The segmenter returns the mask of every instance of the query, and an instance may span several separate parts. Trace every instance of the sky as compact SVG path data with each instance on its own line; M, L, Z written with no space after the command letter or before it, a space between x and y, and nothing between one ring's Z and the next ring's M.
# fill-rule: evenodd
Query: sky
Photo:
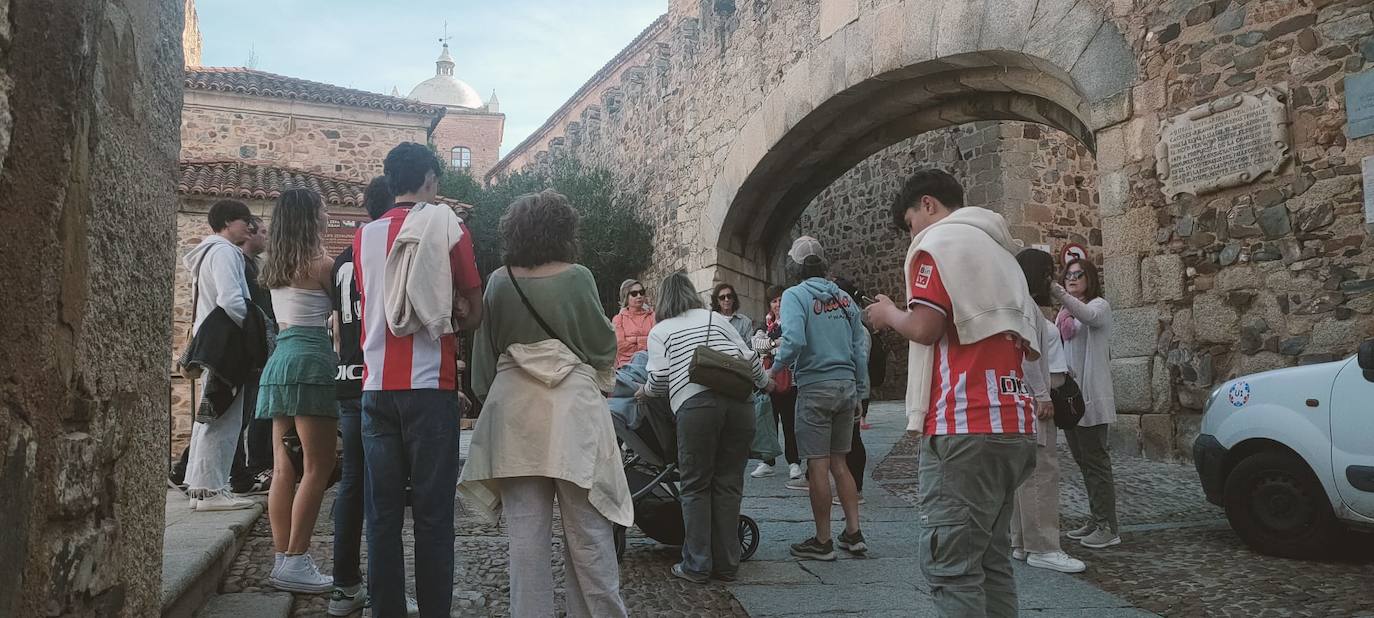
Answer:
M495 89L506 121L503 156L533 132L600 68L667 9L667 0L446 0L196 0L203 45L203 66L246 66L253 55L258 70L386 94L396 87L404 97L416 84L433 76L446 20L450 49L456 61L455 76L473 86L486 101Z

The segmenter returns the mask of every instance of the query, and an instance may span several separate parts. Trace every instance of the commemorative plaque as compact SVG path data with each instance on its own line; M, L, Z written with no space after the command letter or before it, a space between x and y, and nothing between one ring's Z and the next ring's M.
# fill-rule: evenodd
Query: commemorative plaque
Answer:
M1156 153L1157 170L1166 196L1172 201L1185 194L1199 195L1254 182L1265 173L1278 173L1290 158L1290 141L1288 132L1287 95L1281 88L1270 87L1256 91L1228 96L1194 108L1183 114L1162 122Z

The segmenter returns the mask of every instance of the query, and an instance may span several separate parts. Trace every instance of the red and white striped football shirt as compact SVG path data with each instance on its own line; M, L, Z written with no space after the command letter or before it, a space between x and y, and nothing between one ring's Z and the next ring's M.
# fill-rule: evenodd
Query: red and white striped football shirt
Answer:
M947 325L945 335L935 346L930 401L924 424L924 432L928 435L1035 433L1035 401L1023 381L1022 366L1024 351L1012 335L999 335L966 345L959 342L952 315L952 303L934 260L928 253L920 252L913 259L909 289L909 307L920 305L929 306L946 316Z
M413 203L398 203L396 208L358 230L354 238L355 278L361 302L362 333L361 342L364 359L363 391L382 391L432 389L453 390L457 388L456 356L458 343L454 334L435 339L424 331L403 337L394 336L387 324L385 307L386 259ZM464 225L461 239L449 254L454 291L462 292L480 288L481 282L476 266L471 234Z

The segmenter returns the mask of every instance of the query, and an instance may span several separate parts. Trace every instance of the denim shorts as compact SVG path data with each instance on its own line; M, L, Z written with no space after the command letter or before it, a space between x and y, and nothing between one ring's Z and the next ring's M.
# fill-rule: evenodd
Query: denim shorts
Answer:
M812 459L847 454L851 449L855 409L858 405L855 380L830 380L798 386L795 413L795 436L799 458Z

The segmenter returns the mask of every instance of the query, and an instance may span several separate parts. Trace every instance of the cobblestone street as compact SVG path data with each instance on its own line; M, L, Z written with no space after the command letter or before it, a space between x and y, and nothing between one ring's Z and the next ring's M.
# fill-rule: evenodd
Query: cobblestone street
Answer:
M1119 457L1114 463L1124 543L1108 550L1090 551L1064 538L1064 549L1088 563L1089 571L1076 577L1086 585L1123 599L1136 608L1164 616L1374 616L1367 594L1374 582L1374 544L1369 537L1357 537L1347 558L1322 562L1301 562L1261 556L1245 547L1227 526L1221 509L1204 501L1191 465ZM913 538L916 485L915 442L901 437L883 458L887 442L877 438L870 451L871 485L867 492L866 528L879 550L866 561L842 561L834 564L800 563L820 580L804 585L780 570L789 566L784 544L808 528L805 493L781 489L781 477L747 481L745 511L760 520L763 531L760 554L741 569L744 586L731 589L717 583L699 587L671 577L667 571L680 554L676 548L661 546L632 532L622 569L623 592L632 616L747 616L742 599L757 605L764 594L808 596L837 576L875 591L873 596L890 595L896 581L924 589L918 570L909 561L916 547L897 546ZM455 616L503 616L508 614L506 543L500 527L486 524L460 507L457 516ZM265 517L259 521L221 584L221 592L271 592L266 583L272 555L269 528ZM1078 524L1088 511L1078 471L1066 449L1060 446L1064 527ZM332 489L325 502L312 549L324 572L332 572ZM1019 565L1024 614L1056 615L1056 610L1027 608L1046 593L1032 590L1040 573ZM295 595L292 616L323 616L329 595ZM887 404L874 407L873 416L891 417L883 425L893 424L899 406ZM561 558L555 541L555 569L561 574ZM874 436L896 434L887 426L879 433L876 420ZM412 550L406 529L407 555Z
M1320 562L1291 560L1261 555L1246 547L1228 526L1222 509L1205 501L1193 465L1119 457L1113 460L1123 544L1104 550L1089 550L1064 537L1063 549L1086 562L1089 570L1077 576L1132 602L1136 606L1163 616L1374 616L1374 602L1368 594L1374 585L1374 539L1366 535L1352 536L1352 543L1345 557ZM913 503L916 495L914 441L904 438L873 474L883 486ZM1062 529L1079 526L1089 512L1081 475L1066 446L1060 443Z

